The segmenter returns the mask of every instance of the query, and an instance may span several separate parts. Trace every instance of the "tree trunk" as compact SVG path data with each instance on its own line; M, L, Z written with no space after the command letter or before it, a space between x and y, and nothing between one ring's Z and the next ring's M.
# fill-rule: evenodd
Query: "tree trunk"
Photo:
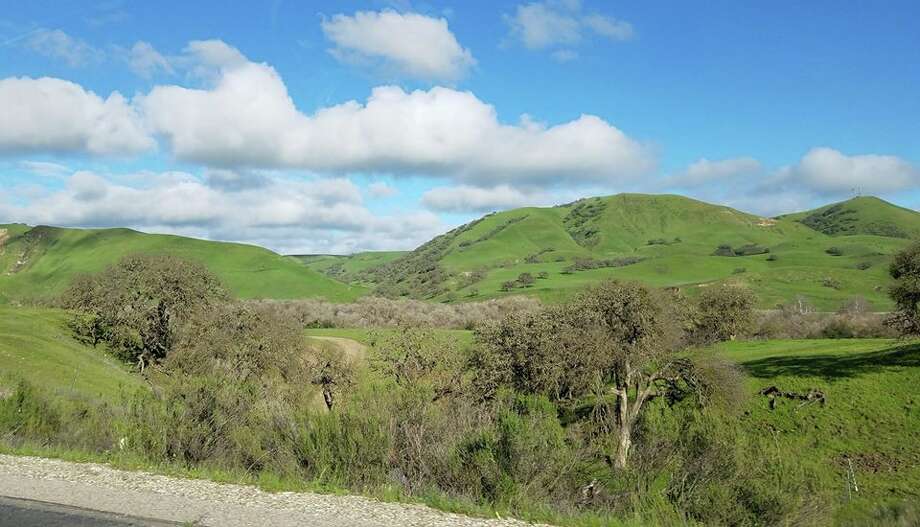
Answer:
M631 424L624 423L620 425L619 433L619 437L617 453L614 466L618 469L625 469L627 465L628 457L631 445Z

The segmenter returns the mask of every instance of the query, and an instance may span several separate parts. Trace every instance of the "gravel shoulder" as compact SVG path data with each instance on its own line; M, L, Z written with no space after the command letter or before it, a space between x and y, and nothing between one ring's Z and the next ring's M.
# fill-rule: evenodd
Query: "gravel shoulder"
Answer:
M393 526L433 527L450 526L473 527L521 527L533 524L511 519L482 519L442 512L420 505L386 503L363 497L284 492L270 493L249 486L176 478L144 472L123 471L99 464L79 463L32 457L0 455L0 496L40 501L155 520L207 526L244 527L270 525L281 527L309 525L315 527L360 527Z

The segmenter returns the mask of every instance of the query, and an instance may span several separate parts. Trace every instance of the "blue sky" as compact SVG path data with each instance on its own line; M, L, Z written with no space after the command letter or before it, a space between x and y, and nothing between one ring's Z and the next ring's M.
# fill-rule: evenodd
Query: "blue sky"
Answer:
M332 252L413 247L433 235L492 210L527 205L551 205L584 196L625 191L676 192L762 214L783 213L861 194L874 194L915 209L920 205L920 6L915 2L612 2L564 0L537 2L244 2L89 2L36 0L7 3L0 16L0 220L92 227L118 226L261 244L282 252Z

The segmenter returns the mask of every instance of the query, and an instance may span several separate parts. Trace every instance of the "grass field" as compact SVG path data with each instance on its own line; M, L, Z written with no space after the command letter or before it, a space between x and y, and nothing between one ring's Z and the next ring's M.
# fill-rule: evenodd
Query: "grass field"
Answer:
M827 395L827 405L802 405L800 401L778 399L776 409L771 412L766 398L754 395L737 425L749 433L770 436L787 448L789 455L819 466L823 486L834 495L842 506L838 519L851 518L859 524L862 513L888 500L920 501L920 398L916 389L920 382L920 344L889 340L806 340L794 341L734 342L719 346L718 352L740 364L747 374L747 385L751 394L771 385L786 391L806 392L811 389L821 390ZM859 492L847 492L847 471L852 460Z
M60 393L85 399L114 402L123 391L129 391L143 385L141 378L129 372L129 368L117 360L106 354L102 347L94 348L75 341L66 325L68 314L61 311L18 308L0 306L0 383L9 384L18 379L23 379L35 385L50 388Z
M21 225L0 225L0 231L7 231L0 243L0 303L44 298L55 295L65 288L76 274L97 272L126 255L135 253L170 254L204 263L237 297L283 299L320 297L339 302L351 301L367 292L362 286L341 283L289 259L262 248L241 244L213 242L175 236L146 234L126 229L65 229L46 227L31 228Z
M440 301L471 301L516 294L534 295L551 302L562 299L588 284L607 278L637 280L656 287L681 287L691 297L702 288L727 282L748 284L759 297L762 309L805 295L819 310L834 310L853 296L866 297L879 312L889 310L887 265L892 255L910 243L910 237L920 235L920 214L874 198L858 198L832 207L836 213L820 216L825 209L777 218L766 218L680 196L624 194L600 198L591 198L568 205L548 208L522 208L492 214L445 235L428 246L391 261L388 268L403 267L413 273L428 273L436 265L444 277L432 299ZM359 269L368 270L366 257L358 255L354 263L343 257L307 262L313 269L328 270L333 264L346 281ZM604 267L563 272L578 259L601 260L639 258L640 262L621 267ZM531 286L502 291L502 283L516 280L520 273L547 274ZM746 256L714 256L719 245L727 245L739 252L745 246L770 251ZM378 283L409 283L403 275L377 273ZM485 275L477 281L469 278L477 271ZM408 294L425 297L425 293L409 290ZM359 275L366 285L369 272ZM805 221L818 214L822 221Z

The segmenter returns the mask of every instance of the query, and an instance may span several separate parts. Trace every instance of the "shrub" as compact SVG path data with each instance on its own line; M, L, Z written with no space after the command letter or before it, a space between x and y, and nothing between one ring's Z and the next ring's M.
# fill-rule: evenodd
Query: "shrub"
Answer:
M722 244L717 247L717 249L713 252L713 256L726 256L731 257L736 256L735 252L730 245L726 244Z
M890 266L889 272L895 282L890 291L890 296L896 305L896 310L889 320L889 324L896 329L903 335L920 335L920 243L916 243L896 255Z
M517 282L523 287L530 287L536 282L532 274L526 272L520 274L517 279Z
M843 255L843 251L839 248L835 246L829 248L825 250L826 254L833 256L841 256Z
M704 289L697 300L694 325L693 337L696 342L703 343L709 343L734 339L746 333L751 327L753 321L756 298L748 288L727 285L711 287Z
M79 336L94 343L105 341L114 354L126 361L135 362L142 370L148 365L164 359L171 350L178 330L192 311L208 307L227 298L227 294L218 281L203 265L170 256L137 255L127 257L98 274L77 277L60 300L64 307L81 312L70 325Z

